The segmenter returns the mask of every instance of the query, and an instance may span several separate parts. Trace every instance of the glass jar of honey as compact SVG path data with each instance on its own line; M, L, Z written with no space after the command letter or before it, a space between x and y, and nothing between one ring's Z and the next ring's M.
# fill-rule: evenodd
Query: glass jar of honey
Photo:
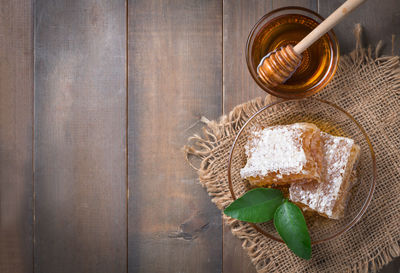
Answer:
M291 99L296 98L302 98L313 95L323 89L332 78L336 70L339 59L339 46L335 35L332 30L327 33L306 50L302 54L302 60L300 65L290 79L283 84L273 87L268 86L258 77L257 68L262 58L270 52L290 44L294 46L299 42L319 24L324 20L320 15L310 10L300 7L287 7L275 10L262 17L256 24L251 31L246 46L246 57L248 68L253 78L262 89L271 94L278 97Z

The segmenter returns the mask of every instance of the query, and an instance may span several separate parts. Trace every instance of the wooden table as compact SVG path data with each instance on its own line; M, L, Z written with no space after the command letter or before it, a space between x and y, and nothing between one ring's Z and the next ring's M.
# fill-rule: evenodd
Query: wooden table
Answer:
M249 30L261 16L275 8L290 5L305 6L326 16L344 1L312 0L285 1L269 0L131 0L5 0L0 2L0 273L33 272L37 273L78 272L209 272L249 273L255 271L239 242L222 223L221 215L196 180L196 173L186 165L181 149L187 138L200 128L199 118L204 115L212 119L230 111L234 105L263 94L250 77L244 60L244 47ZM374 1L370 0L335 29L344 53L355 47L352 31L354 22L361 22L365 29L365 41L375 45L380 38L388 42L383 51L390 53L391 34L400 34L400 4L398 0ZM397 259L380 272L398 272L400 263ZM396 38L395 54L399 54L400 39Z

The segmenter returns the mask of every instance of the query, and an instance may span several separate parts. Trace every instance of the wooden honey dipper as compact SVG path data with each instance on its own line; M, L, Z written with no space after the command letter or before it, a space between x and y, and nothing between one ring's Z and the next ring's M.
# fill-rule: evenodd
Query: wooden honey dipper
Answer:
M331 29L352 11L366 0L348 0L343 4L296 45L295 46L289 45L280 48L269 53L260 61L257 70L259 76L268 86L273 87L277 85L282 84L293 75L293 74L300 65L302 58L302 53L316 41Z

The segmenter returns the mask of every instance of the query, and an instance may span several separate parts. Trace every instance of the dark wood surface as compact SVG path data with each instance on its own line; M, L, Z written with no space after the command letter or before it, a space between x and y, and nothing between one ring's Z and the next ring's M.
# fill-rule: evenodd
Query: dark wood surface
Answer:
M33 36L32 27L32 6L29 1L21 0L5 1L0 3L0 273L7 273L31 272L33 267L33 192L32 141L33 97L33 51L32 40Z
M193 131L202 127L199 121L201 115L206 114L211 118L217 118L222 112L222 6L220 1L176 0L168 1L139 0L128 2L129 22L128 45L129 72L128 91L128 134L129 150L128 163L129 185L129 237L128 272L220 272L222 262L222 223L220 213L210 201L205 191L198 185L195 174L184 161L182 146Z
M312 0L248 0L112 0L15 0L0 2L0 273L49 272L204 272L254 273L255 269L241 247L241 243L222 222L220 213L210 201L205 190L196 182L196 173L186 165L181 149L187 138L201 129L200 116L215 119L238 104L254 97L264 95L251 78L245 62L244 49L249 31L261 16L275 8L291 5L302 5L327 16L344 1ZM391 36L396 33L394 53L400 54L400 4L398 0L376 1L370 0L335 28L343 54L349 52L356 45L352 31L355 22L361 22L364 28L364 43L374 45L382 38L385 42L384 53L392 53ZM400 257L383 269L380 273L399 273Z
M34 272L125 272L127 265L126 251L127 246L126 149L126 16L125 1L92 0L88 1L36 0L35 5L34 32L35 36L35 45L34 152L35 220Z
M382 54L391 54L400 55L400 1L392 0L380 1L375 0L371 1L368 1L353 12L351 16L346 18L334 28L334 30L340 43L340 49L342 54L353 50L355 46L355 42L353 34L354 24L356 22L361 24L363 28L363 37L362 41L364 46L370 45L375 46L381 39L384 43L382 50ZM318 10L321 15L325 17L329 15L334 9L344 2L343 0L319 0ZM395 43L392 53L392 35L395 35Z

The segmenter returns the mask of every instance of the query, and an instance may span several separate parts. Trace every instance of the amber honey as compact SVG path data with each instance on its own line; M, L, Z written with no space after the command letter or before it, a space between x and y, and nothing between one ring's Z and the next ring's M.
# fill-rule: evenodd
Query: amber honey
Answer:
M299 93L299 97L308 96L303 94L315 93L315 90L322 86L326 85L333 75L331 70L335 69L338 56L334 49L335 44L327 33L304 52L302 54L302 60L301 64L291 78L284 83L273 88L274 95L283 94L283 97L292 97ZM250 55L250 64L253 68L250 70L257 71L257 67L263 57L270 52L290 44L295 45L314 29L319 24L313 19L301 14L285 14L274 18L261 26L258 30L251 44Z

